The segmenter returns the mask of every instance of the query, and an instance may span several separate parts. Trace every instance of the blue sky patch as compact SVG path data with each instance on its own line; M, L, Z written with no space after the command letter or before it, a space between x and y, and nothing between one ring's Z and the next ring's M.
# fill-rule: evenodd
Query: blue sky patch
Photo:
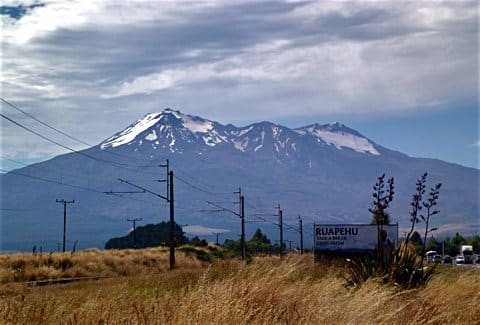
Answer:
M25 6L0 6L0 15L5 15L18 20L22 17L30 10L36 7L42 7L45 5L43 4L33 4L35 5Z

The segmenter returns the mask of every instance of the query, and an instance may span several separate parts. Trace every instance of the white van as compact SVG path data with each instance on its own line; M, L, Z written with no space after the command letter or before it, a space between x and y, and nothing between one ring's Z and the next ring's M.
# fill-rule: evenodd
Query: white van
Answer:
M436 254L437 255L439 254L435 251L428 251L425 255L425 259L427 263L433 263L435 262L434 258Z

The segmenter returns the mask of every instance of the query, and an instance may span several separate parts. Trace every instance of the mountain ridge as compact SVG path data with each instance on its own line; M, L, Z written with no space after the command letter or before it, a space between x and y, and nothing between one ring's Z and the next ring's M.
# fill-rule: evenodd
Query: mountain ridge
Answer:
M349 149L359 152L380 155L375 143L358 132L337 122L323 125L316 123L301 127L291 128L267 121L254 123L241 127L230 124L224 125L218 122L191 115L181 113L180 111L168 108L160 113L148 113L143 117L120 132L105 140L99 145L101 149L126 145L130 145L136 141L140 146L145 141L153 141L152 148L157 149L156 145L160 145L158 139L159 135L165 131L170 131L165 137L172 139L168 145L171 151L175 151L174 147L178 138L191 143L202 138L206 146L213 147L222 144L231 144L236 149L242 151L249 150L248 146L252 138L248 137L252 130L257 130L260 134L253 134L254 145L253 152L260 150L263 146L263 141L266 135L270 136L270 128L274 141L274 145L277 152L286 146L289 141L291 149L296 150L294 141L300 139L297 135L314 138L319 145L335 146L338 150ZM282 141L278 140L281 133L286 133L287 137ZM172 133L172 129L177 129L177 134Z
M165 170L158 167L168 159L175 174L176 220L179 224L199 225L230 230L233 237L238 231L239 220L228 213L217 214L206 202L219 200L230 209L238 209L230 203L236 198L232 193L240 187L246 198L248 218L259 225L272 238L276 238L278 230L275 219L270 216L267 223L254 216L260 213L272 216L276 203L281 203L286 224L295 222L299 214L304 217L304 223L368 223L370 219L371 189L377 177L383 173L395 178L396 194L391 210L392 220L401 224L400 228L408 226L410 200L415 188L415 180L425 172L429 173L427 186L443 182L439 205L440 213L431 224L443 231L479 231L479 170L432 159L410 157L400 152L383 147L354 130L340 123L321 124L313 123L296 129L265 121L238 127L232 124L224 124L168 109L158 113L150 113L98 144L79 153L69 153L1 175L0 206L8 208L26 208L28 213L2 210L1 249L29 249L35 244L55 245L61 237L61 210L55 199L60 198L75 199L76 203L70 206L72 216L69 220L70 238L79 240L79 247L103 247L108 238L117 237L126 232L125 219L140 216L147 224L168 220L167 203L145 194L133 194L104 195L105 192L132 192L133 188L119 182L119 177L165 195L165 184L157 181L165 178ZM297 234L286 231L285 239L296 240Z

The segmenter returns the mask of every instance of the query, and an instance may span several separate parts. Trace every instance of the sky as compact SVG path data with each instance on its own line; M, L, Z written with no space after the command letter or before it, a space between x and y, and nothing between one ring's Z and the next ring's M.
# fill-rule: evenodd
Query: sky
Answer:
M297 127L317 122L323 124L338 121L358 131L380 145L417 157L435 158L479 169L479 10L477 1L380 1L315 1L89 1L27 1L3 0L0 12L2 26L0 59L1 97L34 116L88 143L97 144L149 113L169 107L185 113L239 126L266 120L290 127ZM27 163L42 161L67 151L30 134L2 118L0 147L2 171L22 167L7 159ZM76 149L87 147L53 133L2 102L1 114Z

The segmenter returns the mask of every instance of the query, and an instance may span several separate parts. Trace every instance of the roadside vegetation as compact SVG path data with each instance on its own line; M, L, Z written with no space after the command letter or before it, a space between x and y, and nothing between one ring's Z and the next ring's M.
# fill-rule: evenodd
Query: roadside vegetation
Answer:
M412 197L410 217L411 227L407 234L404 242L395 247L393 243L388 241L386 232L382 226L390 224L390 215L388 210L394 197L394 177L385 181L385 174L378 177L372 192L373 201L369 210L372 215L371 223L377 225L377 247L372 253L347 260L348 274L346 278L349 285L353 287L358 287L371 278L391 286L405 290L423 287L432 279L437 264L425 265L423 258L426 252L426 240L429 229L430 218L441 212L435 209L438 201L441 183L436 184L428 193L428 197L424 200L427 176L426 172L417 180L415 191ZM412 247L411 239L414 234L419 236L414 227L422 221L425 223L424 240L421 245L420 254ZM422 207L426 213L421 213Z
M381 323L385 324L430 323L474 324L480 322L480 273L478 269L463 269L439 265L431 281L421 288L402 291L373 279L366 280L361 287L354 290L346 284L347 268L340 261L322 261L315 263L312 254L288 254L282 259L276 256L254 256L248 263L235 258L221 258L221 248L202 248L190 246L177 254L177 269L168 272L168 252L161 249L86 251L73 254L52 254L52 266L39 265L39 256L20 254L0 257L0 267L3 283L0 289L0 323L5 324L257 324L288 324ZM18 261L23 261L25 272L32 274L39 272L35 278L39 279L43 269L51 269L60 277L75 275L111 275L109 278L43 286L33 286L18 282L9 273L16 272L11 266ZM74 265L64 270L54 264L68 257ZM71 270L83 270L74 274Z
M183 238L180 227L176 253L176 268L169 271L169 249L164 247L133 249L114 249L129 247L145 247L162 244L166 240L168 224L144 226L138 233L138 242L132 234L110 240L106 250L94 249L69 253L40 253L0 255L0 324L332 324L404 324L411 323L434 324L480 324L480 269L455 267L450 265L425 264L423 256L429 247L426 240L432 216L439 213L435 208L441 184L434 185L424 201L426 173L418 181L412 200L411 229L403 243L396 247L388 241L382 226L390 224L388 208L394 197L394 178L385 181L385 175L378 178L374 187L372 207L372 224L377 225L378 244L375 250L361 257L349 258L320 256L316 258L310 253L291 252L281 257L274 255L284 250L274 244L258 229L246 244L248 255L245 261L240 259L240 241L226 241L224 247L209 244L204 240ZM414 228L421 221L425 222L424 239ZM40 281L66 278L74 281L61 283ZM163 240L153 239L152 232L163 235ZM426 214L419 213L423 206Z

